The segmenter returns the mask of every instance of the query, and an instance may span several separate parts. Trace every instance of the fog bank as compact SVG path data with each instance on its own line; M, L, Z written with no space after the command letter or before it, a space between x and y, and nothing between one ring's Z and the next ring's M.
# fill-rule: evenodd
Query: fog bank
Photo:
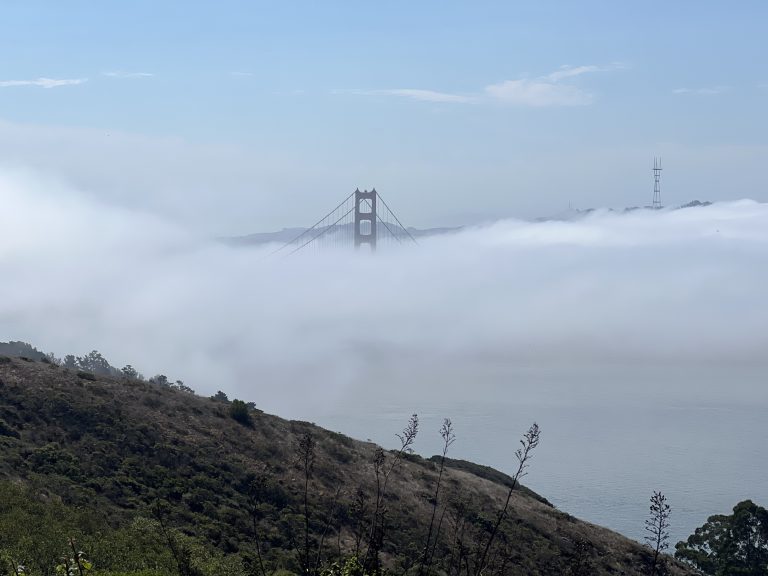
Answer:
M574 367L705 367L728 373L731 367L768 368L768 302L768 205L746 200L675 211L615 213L600 210L578 221L537 223L507 220L371 255L350 251L306 252L282 259L268 255L274 247L247 249L224 246L151 215L98 204L65 186L26 174L0 172L0 340L22 339L60 355L99 349L113 365L133 364L147 376L162 372L206 394L221 389L271 410L294 415L330 409L343 398L423 393L466 394L467 386L498 385L514 374L521 394L544 373L566 374ZM674 395L674 383L665 382L662 388Z

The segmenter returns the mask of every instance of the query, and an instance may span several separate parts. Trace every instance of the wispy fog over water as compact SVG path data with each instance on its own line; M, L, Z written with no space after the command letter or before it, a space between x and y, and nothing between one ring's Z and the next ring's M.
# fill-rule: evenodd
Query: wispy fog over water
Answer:
M543 426L542 444L527 481L564 510L639 537L651 490L664 490L672 501L676 536L683 537L710 514L726 511L742 497L766 502L766 375L768 366L768 205L745 200L677 211L617 213L599 211L575 222L533 223L508 220L422 241L420 245L371 255L338 251L273 258L266 249L239 249L223 246L152 216L99 205L58 184L22 175L0 174L0 340L22 339L59 354L99 349L114 365L133 364L148 376L162 372L207 395L220 389L281 415L312 420L359 437L388 442L408 413L420 411L425 421L418 451L435 452L440 418L450 415L458 431L455 455L508 469L518 435L535 419Z

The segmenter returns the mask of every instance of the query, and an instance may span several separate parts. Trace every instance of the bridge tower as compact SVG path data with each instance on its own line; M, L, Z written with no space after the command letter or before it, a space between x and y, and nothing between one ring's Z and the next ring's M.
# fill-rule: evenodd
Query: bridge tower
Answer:
M366 191L361 192L358 188L355 192L354 238L354 245L356 249L364 244L368 244L373 252L376 248L377 234L377 193L374 187L370 192Z

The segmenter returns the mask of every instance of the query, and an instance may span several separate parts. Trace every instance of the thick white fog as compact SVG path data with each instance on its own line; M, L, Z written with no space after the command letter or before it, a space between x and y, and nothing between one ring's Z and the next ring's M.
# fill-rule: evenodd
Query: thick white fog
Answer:
M148 377L160 373L183 380L202 394L220 389L270 410L292 415L330 408L345 395L365 397L376 388L386 393L458 394L512 368L521 372L566 371L572 366L698 365L727 370L731 366L768 367L768 205L747 200L685 210L640 211L624 214L598 211L577 221L537 223L506 220L371 255L349 251L299 253L287 258L269 257L269 248L232 248L171 225L154 216L101 205L60 184L27 174L4 172L0 179L0 340L21 339L59 355L99 350L116 367L131 363Z

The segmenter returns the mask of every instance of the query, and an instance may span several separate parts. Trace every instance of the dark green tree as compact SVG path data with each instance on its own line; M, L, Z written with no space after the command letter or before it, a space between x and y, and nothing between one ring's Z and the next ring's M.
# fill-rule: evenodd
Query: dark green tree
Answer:
M230 405L229 412L231 417L236 421L245 426L252 426L252 421L247 404L243 401L235 398Z
M128 378L134 379L138 377L138 371L130 365L127 365L121 369L121 372Z
M708 576L765 576L768 572L768 511L749 500L736 504L731 515L713 515L685 541L678 542L674 556Z
M149 379L149 382L160 386L169 386L169 381L166 375L162 374L159 374Z
M194 390L190 387L185 384L182 380L176 380L175 383L171 384L170 387L176 390L192 394L194 394Z
M89 371L96 374L109 375L112 373L110 364L97 350L93 350L83 357L77 357L77 365L83 370Z

